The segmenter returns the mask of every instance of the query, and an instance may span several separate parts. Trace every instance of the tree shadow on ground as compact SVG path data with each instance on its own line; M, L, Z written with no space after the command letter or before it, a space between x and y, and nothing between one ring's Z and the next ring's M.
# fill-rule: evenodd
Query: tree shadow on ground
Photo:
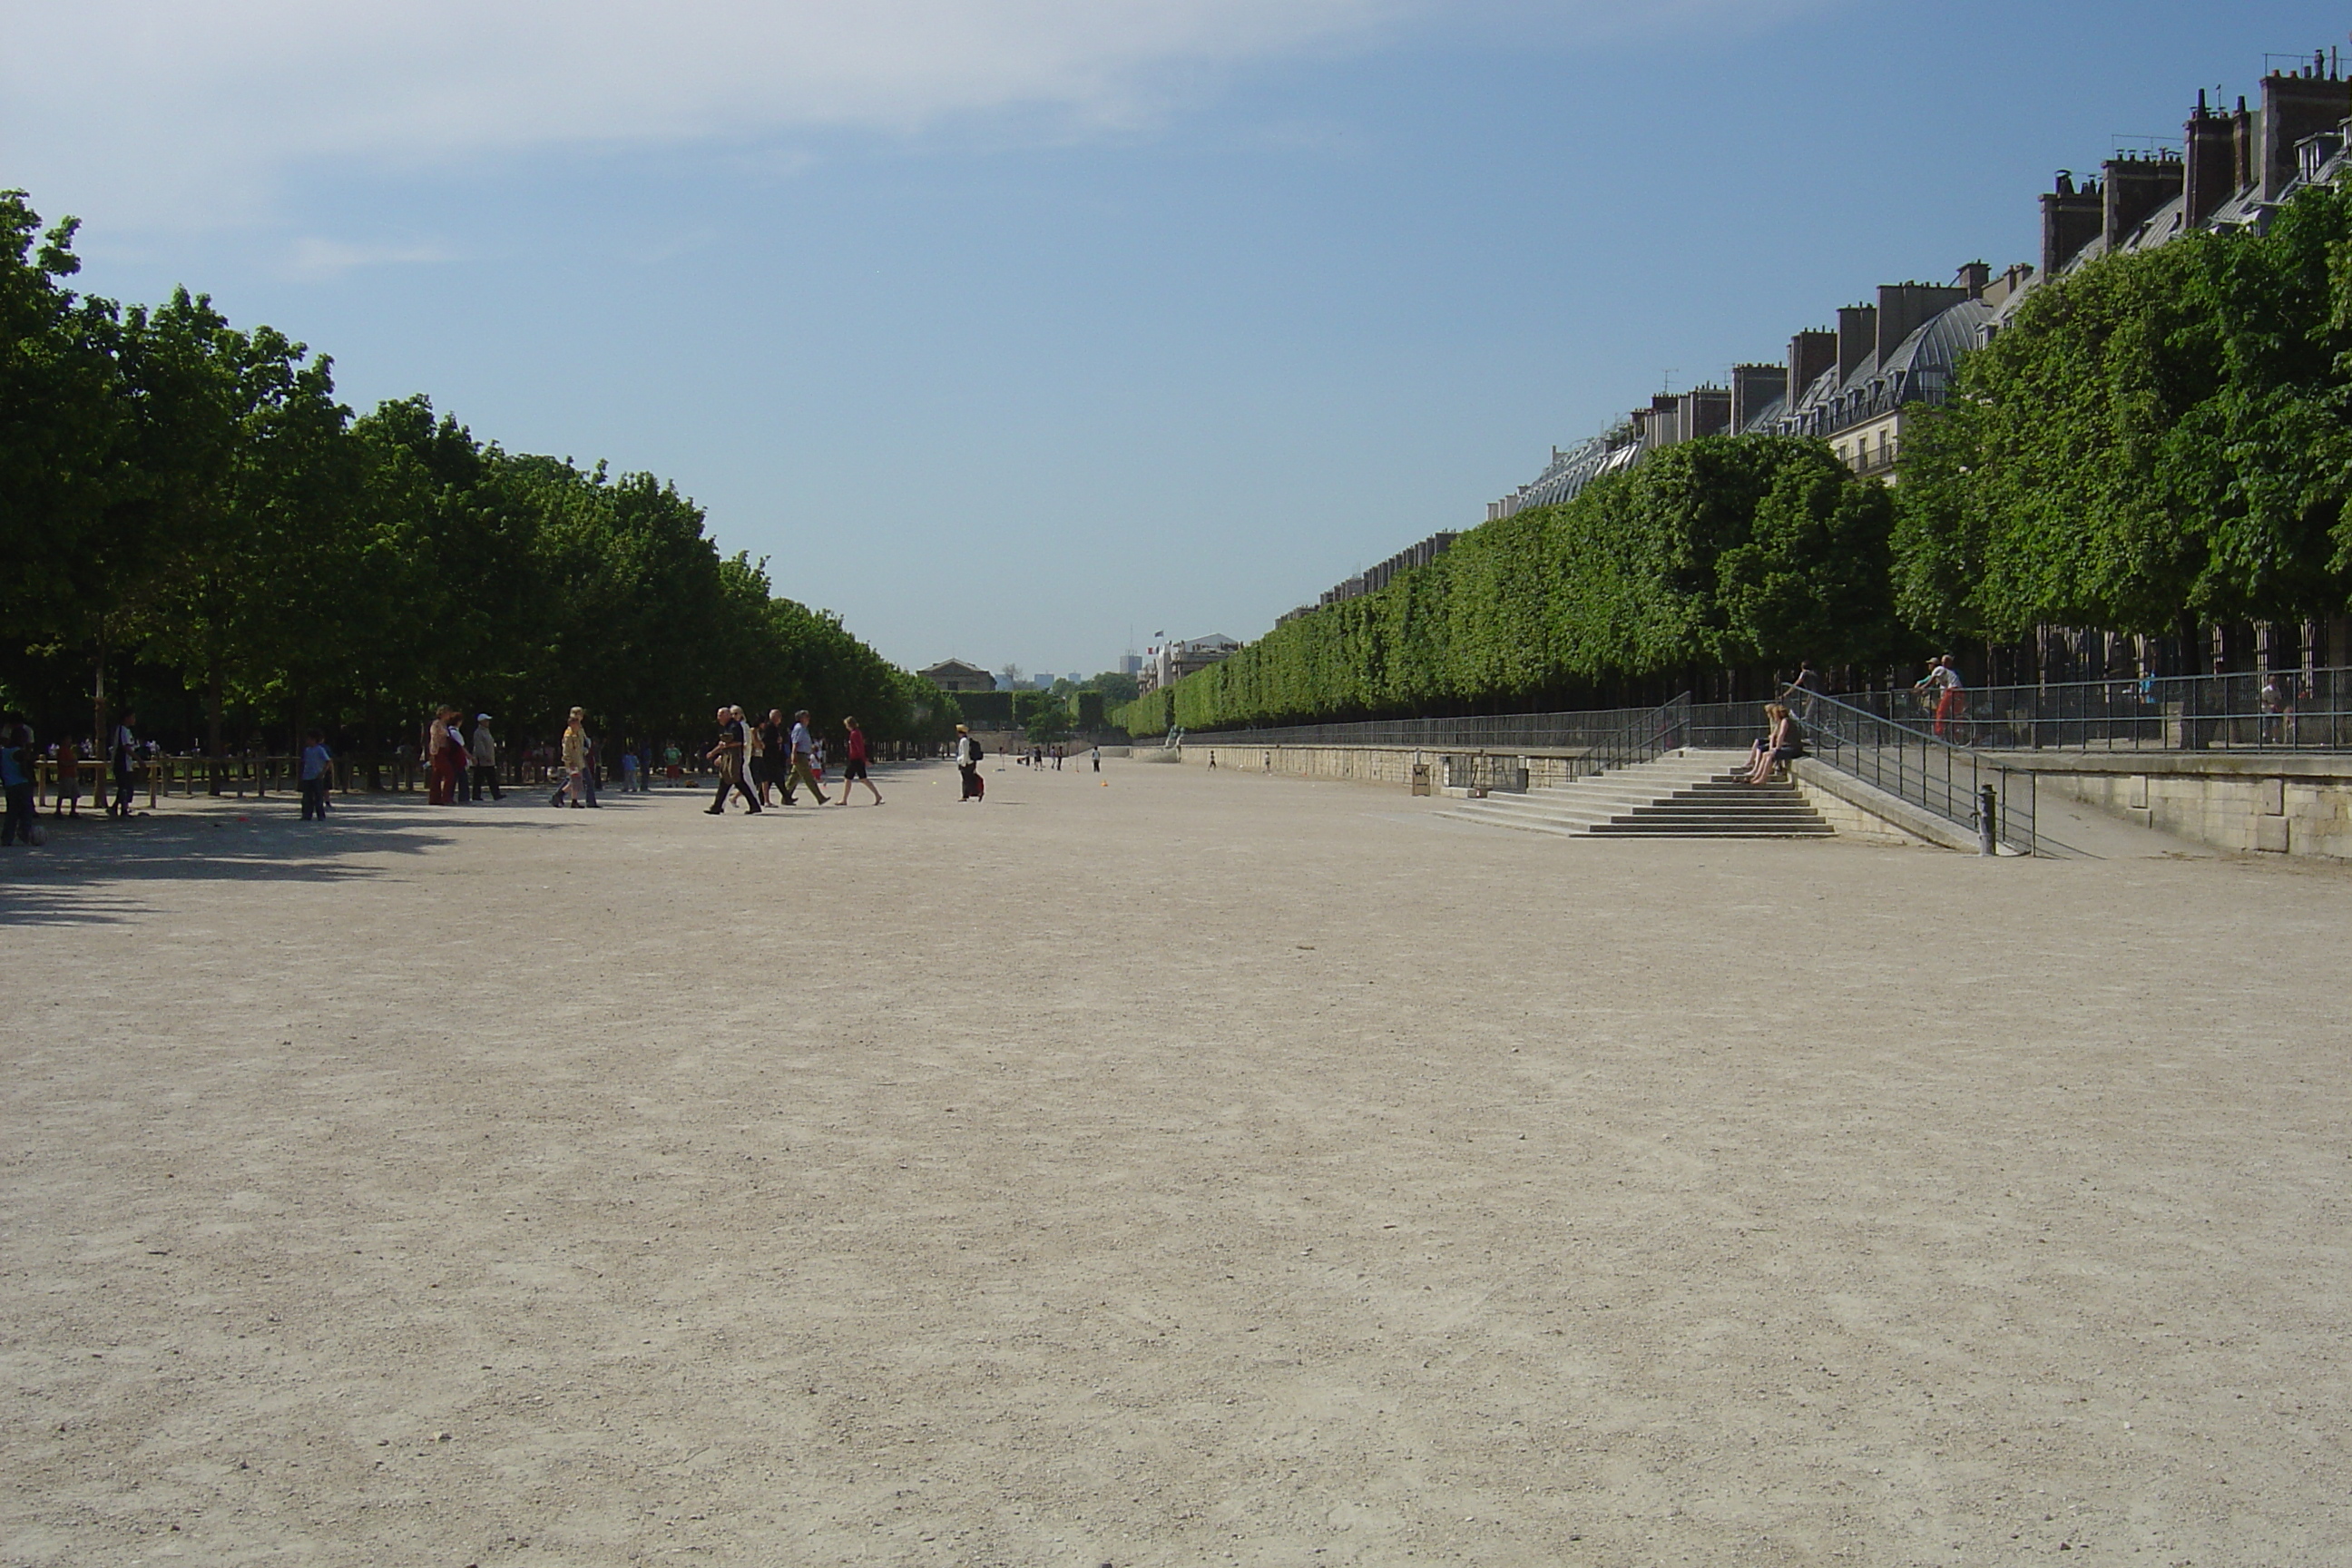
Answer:
M360 798L337 807L326 823L301 821L294 797L250 802L205 801L122 819L41 817L50 840L39 849L0 849L0 926L39 924L116 924L152 909L136 892L137 885L163 882L364 882L389 870L380 857L415 856L473 834L561 831L564 819L552 813L536 818L513 811L429 807L421 801Z

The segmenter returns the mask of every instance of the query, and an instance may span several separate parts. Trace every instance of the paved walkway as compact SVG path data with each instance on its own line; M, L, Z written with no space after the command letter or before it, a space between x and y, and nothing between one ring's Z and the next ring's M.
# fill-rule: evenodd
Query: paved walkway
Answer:
M585 812L367 804L321 830L280 809L179 808L0 858L6 951L0 1558L9 1564L642 1563L1005 1564L2003 1563L2082 1547L2095 1563L2318 1565L2352 1554L2347 1401L2347 872L2241 859L2053 863L1833 844L1561 841L1447 825L1401 792L1118 762L1094 774L992 771L990 805L961 807L945 768L886 774L889 805L711 820L682 794Z

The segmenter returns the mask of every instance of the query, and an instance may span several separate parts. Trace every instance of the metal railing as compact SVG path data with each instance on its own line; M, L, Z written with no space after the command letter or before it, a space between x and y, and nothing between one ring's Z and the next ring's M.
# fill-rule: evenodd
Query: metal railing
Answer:
M2031 769L2004 766L1994 758L1950 742L1906 722L1889 719L1847 699L1816 695L1801 700L1807 753L1813 760L1954 825L1979 834L1988 788L1991 789L1995 841L2021 854L2067 857L2078 853L2037 831L2035 775ZM1699 749L1744 750L1764 732L1762 703L1706 704L1692 710L1687 744Z
M1993 751L2330 751L2352 749L2352 669L2326 668L1974 688L1956 692L1948 703L1933 691L1905 690L1849 694L1839 700L1889 722L1906 725L1953 744Z
M1649 761L1685 743L1679 738L1691 706L1686 693L1655 708L1628 709L1325 723L1233 731L1181 732L1180 743L1186 748L1246 750L1253 748L1320 746L1415 750L1451 755L1557 753L1581 757L1598 771Z

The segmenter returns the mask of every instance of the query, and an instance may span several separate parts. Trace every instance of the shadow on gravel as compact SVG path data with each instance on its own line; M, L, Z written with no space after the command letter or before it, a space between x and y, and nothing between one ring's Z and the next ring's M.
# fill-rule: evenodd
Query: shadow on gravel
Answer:
M569 815L517 805L497 808L435 808L414 802L362 801L338 808L326 823L300 821L297 801L208 804L177 811L169 807L127 819L41 817L50 839L42 848L0 848L0 927L26 923L108 924L147 911L136 885L159 882L364 882L388 868L361 857L409 856L479 833L561 832Z

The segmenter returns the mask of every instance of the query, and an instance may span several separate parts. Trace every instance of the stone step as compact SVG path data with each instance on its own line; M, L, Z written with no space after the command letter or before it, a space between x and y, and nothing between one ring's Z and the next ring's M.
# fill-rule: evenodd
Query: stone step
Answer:
M1672 757L1563 785L1468 800L1439 814L1453 820L1569 837L1616 836L1807 838L1834 837L1791 784L1750 784L1737 754L1718 752Z

